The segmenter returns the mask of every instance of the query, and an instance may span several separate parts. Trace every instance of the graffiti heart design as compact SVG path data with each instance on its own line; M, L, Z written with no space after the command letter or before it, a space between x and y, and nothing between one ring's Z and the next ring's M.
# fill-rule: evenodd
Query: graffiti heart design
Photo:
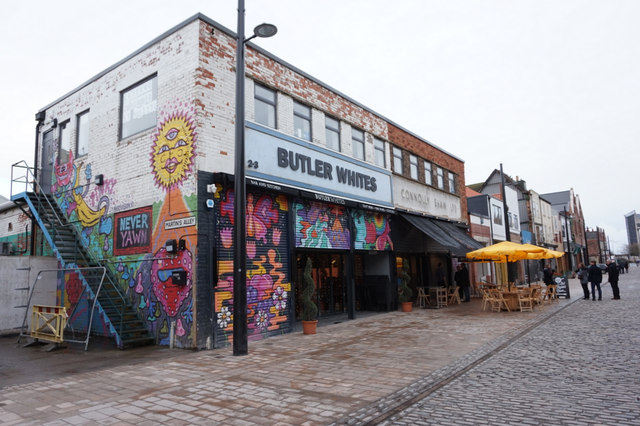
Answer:
M168 317L176 317L182 303L189 294L192 286L192 266L193 262L191 252L187 250L180 251L177 256L169 256L164 247L156 253L154 257L159 259L153 262L151 273L151 278L153 291L160 304L162 305ZM182 271L186 272L186 284L182 285L173 284L172 273Z

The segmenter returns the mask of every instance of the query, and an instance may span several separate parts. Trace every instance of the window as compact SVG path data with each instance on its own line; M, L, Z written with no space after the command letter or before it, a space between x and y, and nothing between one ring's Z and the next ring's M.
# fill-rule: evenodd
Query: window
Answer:
M448 173L448 180L449 192L454 194L456 193L455 182L455 176L453 173L449 172Z
M272 128L276 128L276 92L261 85L255 84L254 92L255 104L255 118L256 122Z
M364 141L364 132L360 130L352 128L352 145L353 157L361 160L365 160Z
M397 148L398 147L393 147L392 151L393 159L393 171L399 174L403 174L402 152L401 149Z
M71 143L70 130L68 125L70 121L66 121L58 126L59 130L59 141L58 164L66 163L69 161L71 148Z
M444 172L442 168L438 167L436 168L437 176L437 187L440 189L444 189Z
M88 153L89 131L89 110L77 115L77 120L76 151L78 157L86 155Z
M121 140L132 135L156 126L157 118L157 77L155 76L137 84L121 93Z
M416 156L411 154L410 155L409 157L410 161L410 177L413 179L417 180L418 178L418 160Z
M510 221L510 227L511 229L516 231L519 229L518 216L519 215L514 214L512 218L512 221Z
M381 140L374 137L375 164L383 168L386 167L386 163L385 150L384 141Z
M325 117L326 143L327 147L336 151L341 151L340 140L340 132L339 121L330 117Z
M500 206L494 205L493 206L493 222L498 225L502 225L503 223L502 214L502 210Z
M432 172L432 165L429 161L424 161L424 165L425 181L428 185L433 185Z
M294 101L294 135L299 138L309 141L311 141L311 109L304 105Z

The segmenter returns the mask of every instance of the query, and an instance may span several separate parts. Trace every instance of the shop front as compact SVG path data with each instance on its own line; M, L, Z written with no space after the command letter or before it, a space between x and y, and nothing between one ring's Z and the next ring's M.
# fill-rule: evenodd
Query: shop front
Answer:
M247 185L247 311L249 340L258 339L291 331L295 321L300 318L300 287L306 262L310 258L315 288L313 298L319 309L319 316L345 315L353 319L358 311L395 309L395 269L391 267L393 244L391 237L391 179L388 171L249 122L246 131ZM232 176L218 174L212 183L216 185L214 222L216 275L214 289L215 330L214 335L216 347L231 342L233 327L233 201Z

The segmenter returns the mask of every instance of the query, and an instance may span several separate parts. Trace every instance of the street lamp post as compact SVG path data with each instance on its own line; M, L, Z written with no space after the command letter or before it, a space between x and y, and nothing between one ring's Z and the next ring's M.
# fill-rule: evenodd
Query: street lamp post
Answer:
M247 299L246 275L246 202L245 163L245 135L244 131L245 113L245 86L244 82L245 72L245 43L255 37L270 37L276 34L277 28L270 24L262 24L255 27L253 35L245 40L244 35L244 19L245 15L244 0L238 0L238 8L236 62L236 91L235 95L236 109L235 136L234 196L234 215L235 219L234 236L234 243L233 326L233 355L248 355Z

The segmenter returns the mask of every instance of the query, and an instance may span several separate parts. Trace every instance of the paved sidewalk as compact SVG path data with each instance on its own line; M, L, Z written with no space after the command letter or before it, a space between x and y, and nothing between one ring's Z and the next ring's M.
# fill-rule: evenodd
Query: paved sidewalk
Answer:
M364 422L450 375L501 347L505 342L580 299L581 290L576 280L570 280L572 299L564 299L531 313L482 312L480 299L438 310L416 309L411 313L392 312L320 327L316 336L293 333L249 344L249 356L234 357L230 348L196 352L162 349L149 352L148 358L137 352L122 351L113 359L105 360L106 369L91 359L97 355L85 355L93 369L85 372L57 374L55 370L44 380L27 382L13 376L14 385L0 384L0 423L5 424L223 424L238 425L261 424L319 424ZM9 349L24 351L26 359L38 349L15 347ZM75 353L68 357L75 362L83 356ZM46 369L46 359L39 364ZM57 361L58 368L65 363Z

